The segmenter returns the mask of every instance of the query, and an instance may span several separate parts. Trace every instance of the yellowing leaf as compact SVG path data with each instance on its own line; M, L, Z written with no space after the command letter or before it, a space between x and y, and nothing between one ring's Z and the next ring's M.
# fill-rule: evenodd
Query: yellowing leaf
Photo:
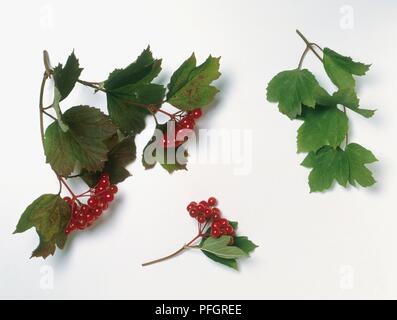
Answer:
M196 60L193 54L188 60L184 62L172 76L170 84L168 85L169 91L167 95L167 100L168 102L181 110L188 111L198 107L202 107L211 103L219 90L215 87L210 85L214 80L218 79L221 74L219 71L219 62L220 58L208 57L204 63L196 67Z
M34 251L32 255L37 257L40 256L45 258L49 255L53 255L57 246L62 249L66 240L66 235L64 231L70 219L71 213L68 205L59 195L51 194L46 194L41 196L26 208L19 221L14 233L21 233L33 227L35 227L40 240L40 244Z

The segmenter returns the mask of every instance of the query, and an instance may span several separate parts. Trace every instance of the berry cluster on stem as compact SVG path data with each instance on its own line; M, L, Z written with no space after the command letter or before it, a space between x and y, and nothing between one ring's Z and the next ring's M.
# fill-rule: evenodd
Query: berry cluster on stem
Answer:
M199 107L193 110L186 113L178 112L174 114L169 114L170 118L170 121L174 122L175 132L171 136L168 132L164 132L162 143L162 148L177 148L186 141L179 137L188 137L191 132L195 128L196 122L202 115L202 111Z
M109 177L105 172L101 176L99 181L96 186L81 194L77 195L71 193L72 197L64 197L63 199L69 204L72 213L70 221L65 230L66 235L76 230L83 230L91 226L102 214L109 206L118 190L117 186L110 183ZM86 204L81 203L81 198L88 197Z

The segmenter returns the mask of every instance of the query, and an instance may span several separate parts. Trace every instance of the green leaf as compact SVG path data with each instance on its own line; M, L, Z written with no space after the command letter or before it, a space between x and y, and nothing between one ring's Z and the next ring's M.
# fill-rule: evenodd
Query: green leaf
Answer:
M238 264L236 259L229 259L221 258L217 256L214 254L204 251L201 252L210 259L218 263L222 264L235 270L238 270Z
M369 118L373 116L376 110L363 109L359 108L359 100L354 89L339 89L339 90L332 95L332 96L328 94L325 90L319 91L317 100L319 105L330 106L334 106L341 105L367 118Z
M202 251L204 255L208 257L210 259L216 262L224 265L233 269L238 270L238 264L236 259L229 259L221 258L211 253L204 251ZM249 246L243 241L238 241L234 244L248 254L249 254L248 250ZM238 222L233 221L229 221L229 223L233 228L236 231L238 227ZM211 227L210 227L204 232L207 234L211 234ZM200 246L204 243L205 239L204 237L200 243ZM234 239L239 238L237 239L243 238L247 238L245 237L234 237Z
M292 120L302 113L302 104L311 108L315 108L317 96L321 88L318 82L312 73L306 69L301 70L299 69L290 70L284 71L276 75L269 83L267 89L267 100L270 102L278 102L278 105L280 112L286 115Z
M349 177L349 162L343 150L338 147L335 149L329 146L326 146L315 153L313 152L309 153L308 157L302 163L303 166L309 166L313 168L309 176L309 184L311 192L316 192L323 191L330 188L335 179L342 186L346 187Z
M344 106L357 113L365 117L366 118L370 118L375 114L376 110L364 109L359 108L359 100L354 90L355 89L341 89L339 90L333 94L332 98L334 99L335 103L335 104L339 104Z
M49 255L53 255L57 246L61 249L63 248L66 241L66 236L64 231L70 219L71 215L70 209L66 202L58 195L52 194L46 194L41 196L28 206L22 215L18 223L14 233L21 233L33 227L35 227L40 240L40 244L33 252L32 256L45 258Z
M355 81L352 75L362 76L368 71L370 66L362 63L353 61L350 57L343 56L328 48L324 48L323 54L323 62L325 70L328 75L333 83L340 89L355 89Z
M215 96L219 91L216 87L209 85L215 80L219 78L221 74L219 71L219 62L220 58L216 58L209 56L205 62L199 66L196 67L196 60L193 54L188 60L184 62L172 76L170 84L168 85L169 91L167 95L167 101L174 106L181 110L188 111L193 110L194 108L206 106L212 102Z
M368 187L376 183L370 170L365 167L365 164L369 164L378 161L371 151L366 149L360 145L355 143L352 143L347 146L345 150L347 157L349 161L349 166L350 172L349 181L351 185L355 185L357 181L357 183L364 187Z
M162 85L142 83L127 85L117 89L107 91L107 107L112 120L125 135L135 135L143 131L145 127L145 122L146 116L150 114L150 113L146 105L153 104L157 105L162 103L165 93L165 89Z
M303 115L304 122L298 130L297 142L298 152L305 152L316 151L322 147L322 146L329 145L335 148L341 144L345 137L348 130L348 119L345 113L341 111L336 107L326 107L317 105L315 109L306 108Z
M123 181L131 175L129 171L124 167L136 160L136 150L135 137L132 136L124 138L118 142L110 148L108 155L108 160L105 165L102 171L108 173L112 184L117 184ZM101 172L91 173L83 170L82 176L83 180L91 187L95 186L100 178Z
M66 98L70 93L73 89L83 69L79 67L79 62L75 55L74 50L68 58L66 63L64 67L60 64L54 68L53 73L54 80L55 86L59 92L60 96L60 101Z
M129 85L139 83L149 83L158 75L161 70L161 60L155 60L152 55L150 48L151 47L147 47L136 60L127 67L123 69L117 69L113 71L105 82L104 86L106 90L112 90L120 88Z
M63 119L70 129L66 132L62 131L57 122L53 122L47 129L45 135L45 152L47 161L58 175L65 176L70 175L78 164L84 169L91 172L100 171L103 167L107 159L108 149L104 141L116 133L116 128L111 121L109 117L104 114L98 109L86 106L77 106L66 111L63 115Z
M376 182L371 173L364 165L378 161L370 151L355 143L351 143L346 147L345 151L339 148L333 149L332 147L326 146L316 152L311 152L301 164L306 167L313 168L309 176L309 183L311 192L323 191L331 187L334 180L336 180L342 186L346 187L348 181L352 185L358 183L365 188L372 185Z
M149 141L145 147L142 154L142 163L146 170L151 169L155 167L156 163L160 163L161 166L171 174L172 173L179 170L187 170L187 151L183 145L172 147L164 148L162 143L164 136L167 132L167 127L169 131L173 129L168 127L168 122L166 123L157 125L153 137ZM173 133L169 133L171 137Z
M237 247L241 249L243 251L248 255L255 250L258 246L256 245L250 240L245 236L236 236L235 238L234 236L234 240L233 244Z
M202 251L205 251L213 254L221 258L228 259L235 259L246 256L248 255L241 249L235 246L230 246L228 245L231 239L231 236L222 236L218 238L209 237L205 240L200 247Z

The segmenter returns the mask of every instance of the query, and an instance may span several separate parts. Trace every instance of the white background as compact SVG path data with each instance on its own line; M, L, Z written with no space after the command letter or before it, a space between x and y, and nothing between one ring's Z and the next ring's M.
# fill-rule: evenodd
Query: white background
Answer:
M130 298L134 299L195 298L250 299L273 298L397 298L397 215L396 211L397 159L396 143L397 113L396 109L397 5L395 1L213 1L2 1L0 7L1 47L1 150L0 298ZM134 176L120 186L119 200L105 219L90 230L72 236L67 247L46 260L28 258L38 241L34 230L18 235L12 235L19 216L28 204L43 193L56 192L58 184L45 160L40 142L37 104L39 87L43 70L41 51L47 48L54 63L65 61L73 47L84 69L82 79L101 81L115 68L128 65L149 43L156 57L163 58L163 74L158 81L166 84L171 72L194 51L201 62L210 54L221 57L222 78L217 83L221 90L215 108L200 121L200 128L250 130L253 136L250 173L237 176L232 165L190 164L188 172L179 172L170 176L160 167L145 172L138 160L130 168ZM373 64L367 77L357 80L362 106L379 109L376 116L369 120L351 114L352 140L374 151L380 162L372 166L379 184L369 190L337 187L323 194L309 194L307 182L308 170L298 165L304 156L296 154L295 140L298 123L290 121L265 99L265 84L279 71L296 67L304 45L294 32L297 27L311 40L362 61ZM240 221L240 232L246 234L260 246L250 259L242 261L239 273L207 260L200 252L188 252L173 260L145 268L139 263L172 252L195 234L195 225L184 210L188 201L206 198L210 195L219 197L222 211L231 219ZM79 85L63 104L64 108L77 104L91 104L105 109L105 97ZM305 63L328 89L332 89L318 60L309 55ZM148 129L138 140L138 156L151 133L152 123L148 121ZM53 289L42 285L48 270L52 270ZM353 25L346 24L345 10L353 10ZM209 149L198 152L216 152Z

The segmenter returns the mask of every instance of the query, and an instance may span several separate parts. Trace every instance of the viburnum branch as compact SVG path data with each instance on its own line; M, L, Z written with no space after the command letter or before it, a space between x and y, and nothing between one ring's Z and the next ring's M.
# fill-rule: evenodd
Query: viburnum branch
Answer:
M162 258L150 261L142 264L143 267L165 261L174 257L189 249L200 249L207 257L216 262L237 269L237 259L241 257L248 256L257 246L246 237L236 237L237 223L229 221L221 217L221 213L217 207L217 201L214 197L210 197L207 201L202 200L198 203L192 201L187 207L190 216L198 221L198 232L196 236L182 247L173 253Z
M23 213L18 223L15 233L19 233L35 227L41 243L31 255L44 258L55 253L56 248L63 249L69 234L76 230L84 230L93 224L109 206L118 190L117 184L128 178L130 174L126 167L137 158L136 153L135 136L144 130L147 113L134 110L134 106L144 108L152 114L156 123L156 128L162 131L163 139L158 147L176 149L186 141L179 141L177 146L172 136L168 141L168 122L175 125L175 133L193 130L202 113L200 105L205 106L211 104L218 90L210 84L220 77L219 58L209 56L203 64L197 66L194 54L174 72L168 85L153 83L161 69L161 60L153 58L152 52L147 47L129 67L112 71L106 81L94 82L80 79L82 69L73 50L64 64L59 63L52 69L48 52L43 51L44 74L41 82L39 108L41 141L46 158L57 178L59 185L58 194L44 194L35 200ZM60 107L60 102L65 100L74 89L77 83L106 94L108 114L98 108L86 105L79 105L69 108L63 113ZM66 179L79 177L90 187L84 192L76 194ZM52 77L54 84L54 96L52 104L44 107L44 93L47 82ZM186 168L186 164L169 162L160 164L169 172ZM166 123L159 123L155 113L162 113L170 118ZM174 114L161 108L166 101L177 110ZM53 121L46 128L43 126L46 115ZM66 189L70 196L61 197L62 189ZM182 75L188 73L196 76L187 78ZM142 156L142 162L147 170L148 165ZM185 249L194 246L189 242ZM150 99L159 103L147 103ZM79 173L72 174L78 167ZM196 104L195 108L191 108L191 103ZM54 112L47 112L48 109L54 109Z
M306 47L300 59L297 69L281 71L270 80L267 87L267 100L278 104L279 111L292 120L297 119L303 122L298 130L297 141L297 152L307 154L301 165L311 170L308 180L311 192L322 192L331 188L335 181L345 188L349 184L355 186L359 184L365 188L377 183L367 165L377 161L373 153L360 145L349 141L349 118L347 114L347 108L366 118L371 118L376 111L360 108L357 93L355 76L364 76L369 69L370 65L355 61L351 57L345 56L328 48L321 48L318 44L310 42L300 31L295 30L305 43ZM312 51L322 63L325 71L330 80L336 86L336 91L331 94L321 86L313 73L308 68L302 69L302 65L308 51ZM322 57L318 54L317 49L321 51Z

